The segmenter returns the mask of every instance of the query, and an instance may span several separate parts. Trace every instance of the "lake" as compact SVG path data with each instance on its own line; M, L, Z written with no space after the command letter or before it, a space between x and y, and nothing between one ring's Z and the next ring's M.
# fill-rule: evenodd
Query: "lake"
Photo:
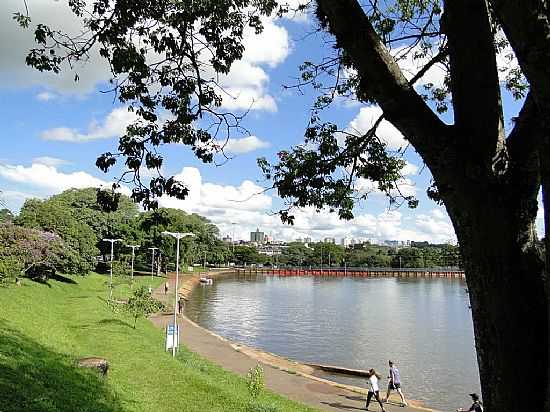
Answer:
M480 391L469 300L464 281L459 279L437 278L360 278L280 277L265 275L234 275L215 280L212 286L196 287L186 307L186 315L202 326L233 341L274 353L300 362L326 364L359 369L375 368L385 378L387 374L387 360L392 359L400 369L405 397L422 401L428 407L443 411L452 410L469 405L468 393ZM326 378L359 386L366 387L364 379L333 375Z

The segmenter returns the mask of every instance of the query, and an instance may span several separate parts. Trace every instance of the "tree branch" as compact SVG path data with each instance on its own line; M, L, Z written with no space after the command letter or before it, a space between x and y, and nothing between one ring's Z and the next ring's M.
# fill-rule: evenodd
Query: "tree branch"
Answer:
M403 135L407 137L432 169L444 167L441 161L442 152L448 150L450 138L449 128L433 112L408 82L396 62L384 46L357 0L318 0L318 13L321 19L326 18L331 33L336 37L338 46L346 50L361 79L359 92L375 100L383 110L386 118L400 130Z
M444 18L442 25L447 35L451 70L451 85L455 122L458 132L463 139L468 139L473 143L470 148L480 155L479 161L483 162L486 166L490 166L495 151L503 147L505 136L503 122L502 106L496 62L496 54L488 9L485 0L464 0L458 1L446 0Z
M531 86L533 97L540 108L547 110L550 106L550 41L550 20L545 2L540 0L524 0L520 2L516 0L490 0L497 16L518 60L519 64Z
M544 133L542 124L539 113L531 93L529 93L523 106L518 116L515 120L515 125L506 142L509 151L511 167L511 184L516 186L516 190L525 194L522 198L527 199L536 203L536 198L541 184L539 154L539 143Z

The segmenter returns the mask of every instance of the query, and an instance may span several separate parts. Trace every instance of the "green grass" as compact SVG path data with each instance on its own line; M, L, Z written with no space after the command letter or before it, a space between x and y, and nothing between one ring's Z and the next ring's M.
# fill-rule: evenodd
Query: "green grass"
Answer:
M0 412L17 411L71 411L109 412L128 411L201 411L246 411L250 400L245 380L214 365L195 354L183 349L175 360L164 350L163 333L145 319L140 319L135 330L131 327L132 321L122 313L112 313L106 302L108 278L95 274L84 278L69 277L74 283L50 280L49 286L24 279L22 287L0 288ZM96 372L75 367L75 359L90 356L104 357L110 362L110 368L107 378L103 378ZM312 411L312 409L267 392L259 399L263 404L275 406L279 411ZM114 298L125 298L130 290L128 284L116 282ZM151 278L138 276L135 283L148 286ZM165 279L155 278L153 287L161 284Z

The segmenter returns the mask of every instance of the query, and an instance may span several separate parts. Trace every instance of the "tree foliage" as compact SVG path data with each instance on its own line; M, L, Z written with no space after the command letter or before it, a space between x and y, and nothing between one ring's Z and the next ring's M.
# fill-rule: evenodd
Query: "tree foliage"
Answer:
M25 271L33 265L41 264L51 266L61 271L65 268L63 257L68 251L60 237L53 233L32 229L17 226L11 223L0 223L0 282L19 276L23 276Z
M142 286L135 291L124 306L124 310L134 319L133 327L135 330L137 321L141 317L146 317L163 309L164 305L159 301L152 297L145 286Z
M95 268L95 259L99 252L96 246L97 240L96 236L90 227L85 223L77 219L74 215L74 210L68 208L52 198L47 200L30 199L25 202L20 212L15 221L16 224L27 228L37 229L53 233L59 236L63 241L66 247L63 255L60 261L61 266L59 270L66 273L86 274Z

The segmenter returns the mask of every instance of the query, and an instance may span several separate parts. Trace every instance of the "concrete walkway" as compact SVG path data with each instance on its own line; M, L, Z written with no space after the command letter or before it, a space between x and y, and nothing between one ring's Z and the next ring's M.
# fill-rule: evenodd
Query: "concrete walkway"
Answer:
M243 376L252 368L260 363L264 369L266 386L269 390L322 411L350 411L365 410L365 395L341 386L307 374L308 370L306 366L269 354L239 345L233 343L199 326L183 316L178 316L178 323L181 327L181 335L182 343L192 351L228 370ZM162 301L169 307L173 308L175 277L172 273L169 279L169 293L164 295L164 284L153 292L153 296ZM400 407L396 398L390 397L390 403L384 405L387 412L417 412L422 409L427 410L419 407ZM163 328L172 321L174 315L164 314L158 314L151 317L151 321L157 326ZM181 274L180 284L184 290L180 289L182 293L198 280ZM369 411L380 411L380 407L376 402L369 405Z

